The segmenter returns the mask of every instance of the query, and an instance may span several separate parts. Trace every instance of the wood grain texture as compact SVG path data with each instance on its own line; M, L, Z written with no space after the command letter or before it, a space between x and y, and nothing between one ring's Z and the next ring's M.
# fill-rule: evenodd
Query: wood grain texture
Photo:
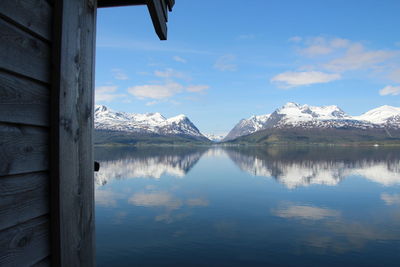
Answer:
M98 0L98 7L110 7L121 6L138 5L142 5L147 4L148 9L152 20L153 25L158 36L162 40L167 40L167 27L168 15L168 11L172 11L172 8L175 2L171 0L114 0L116 1L110 0Z
M42 216L0 232L0 266L4 267L9 266L31 266L49 255L50 248L49 225L49 218L46 216Z
M51 266L51 257L49 257L51 256L47 257L32 265L32 267L47 267Z
M22 175L4 177L0 178L0 230L2 230L46 214L49 212L49 175L45 172L41 173L34 173Z
M95 266L94 217L94 170L92 133L93 129L94 99L94 63L95 39L97 0L65 0L55 2L55 10L60 13L54 17L62 19L56 22L56 31L59 35L55 36L54 41L59 50L55 51L54 58L55 73L59 73L59 77L55 76L52 90L52 139L51 186L52 242L53 246L52 261L55 266Z
M52 36L52 8L46 0L2 0L0 7L0 16L7 18L12 21L17 25L28 31L33 33L45 39L50 41Z
M49 126L50 108L50 94L49 87L18 76L16 76L0 70L0 122L4 122L25 124L41 126Z
M0 176L35 172L48 170L49 165L48 161L49 145L49 138L47 129L37 127L19 126L0 123Z
M172 11L173 7L175 4L175 0L166 0L167 2L169 11Z
M98 0L97 2L98 8L109 7L125 6L138 5L145 5L147 1L148 0Z
M147 2L147 6L150 13L154 28L160 40L166 40L167 38L167 24L166 26L167 19L164 10L166 10L166 4L165 0L148 0Z
M46 83L50 83L50 45L21 30L15 26L5 21L4 19L0 18L0 68L8 70Z

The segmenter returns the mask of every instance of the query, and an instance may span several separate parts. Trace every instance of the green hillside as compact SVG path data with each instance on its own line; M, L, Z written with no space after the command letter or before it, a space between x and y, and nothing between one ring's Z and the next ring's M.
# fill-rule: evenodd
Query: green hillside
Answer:
M257 145L287 145L291 144L302 145L370 145L378 144L391 145L400 145L400 129L371 129L341 128L326 128L328 129L318 128L309 129L301 128L284 128L280 129L272 128L264 130L229 141L223 143L226 144Z
M99 130L95 130L94 135L94 145L133 145L137 146L148 145L163 145L167 146L186 145L207 145L212 143L206 139L194 138L190 136L181 135L181 136L173 135L175 136L165 136L154 134L145 134L125 132L117 131Z

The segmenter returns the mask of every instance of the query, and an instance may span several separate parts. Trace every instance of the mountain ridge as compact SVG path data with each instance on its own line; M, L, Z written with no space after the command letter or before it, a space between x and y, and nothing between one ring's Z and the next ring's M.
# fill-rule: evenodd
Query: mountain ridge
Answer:
M270 114L256 116L252 116L248 119L241 119L222 141L231 141L244 136L253 134L268 129L286 129L291 128L314 129L342 129L347 128L364 130L367 129L400 129L400 108L385 105L366 112L358 116L352 116L346 113L336 105L324 106L319 106L301 105L293 102L290 101ZM255 119L259 117L264 118L264 121Z
M247 119L240 120L224 138L220 135L202 134L186 115L182 114L168 118L159 113L130 113L114 111L101 104L95 107L95 144L113 143L134 144L186 144L219 142L240 143L284 144L291 143L348 143L363 142L370 143L376 141L392 141L396 143L400 141L400 108L386 105L375 108L357 116L351 116L335 105L321 106L302 105L292 102L288 102L271 113L262 115L254 115Z
M165 117L159 113L147 113L143 114L137 113L131 113L114 111L103 105L95 105L95 143L108 143L112 142L121 143L135 143L139 141L144 142L152 142L173 143L173 139L184 142L192 140L202 142L209 142L210 140L202 134L199 130L190 120L186 115L182 114L169 118Z

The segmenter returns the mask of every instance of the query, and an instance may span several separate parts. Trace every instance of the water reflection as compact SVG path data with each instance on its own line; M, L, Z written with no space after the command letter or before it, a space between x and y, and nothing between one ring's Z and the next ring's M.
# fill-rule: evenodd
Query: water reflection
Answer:
M315 184L333 186L338 184L345 178L349 176L356 175L384 185L388 186L400 183L400 154L394 149L386 149L382 150L371 148L305 148L292 149L284 148L256 149L236 149L232 148L226 150L229 156L241 170L245 171L255 176L273 177L288 188L293 188Z
M99 266L211 266L278 266L397 266L400 251L400 151L393 148L295 148L241 148L237 147L187 148L97 148L95 158L101 162L100 172L96 176L96 196L97 262Z
M255 176L272 177L290 189L316 184L321 185L335 186L348 176L359 176L386 186L400 184L400 153L394 149L360 148L356 149L346 148L299 148L295 149L283 148L266 148L262 149L252 148L176 148L126 148L98 148L96 153L101 163L101 172L97 173L95 179L97 185L105 185L108 181L116 179L144 177L158 179L164 175L170 175L176 177L184 177L193 167L203 155L218 156L225 154L243 171Z
M159 179L162 175L171 175L177 177L184 177L187 172L196 164L206 150L206 148L182 148L178 147L166 148L162 147L158 148L152 147L146 148L124 147L112 147L112 148L98 147L96 151L97 160L99 160L101 165L101 171L95 174L95 183L98 185L103 185L112 180L118 179L135 178L142 177Z
M272 211L273 215L283 218L290 219L292 218L297 219L316 220L337 218L341 215L339 211L330 209L317 207L313 206L293 204L287 204L277 209Z
M381 198L386 204L387 205L400 205L400 194L393 194L383 193L381 194Z

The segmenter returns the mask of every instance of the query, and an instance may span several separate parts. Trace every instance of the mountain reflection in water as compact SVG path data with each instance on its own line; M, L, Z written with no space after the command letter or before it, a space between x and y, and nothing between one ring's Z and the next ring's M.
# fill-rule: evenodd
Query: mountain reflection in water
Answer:
M348 176L356 175L384 185L388 186L400 183L400 156L399 151L387 149L381 150L373 148L334 148L329 149L325 148L304 148L295 150L285 149L245 149L230 149L226 150L229 156L240 169L256 176L272 177L290 189L311 184L336 185Z
M98 185L104 185L110 180L128 178L146 177L159 179L162 175L167 174L177 177L184 177L187 172L195 165L207 149L205 148L190 148L176 147L166 148L162 147L156 148L155 147L143 148L126 147L106 148L99 147L96 151L97 158L100 162L101 166L101 172L96 173L94 182Z
M394 149L358 148L299 148L295 149L281 148L239 148L235 147L195 148L174 147L170 148L134 148L125 147L121 148L97 148L96 155L101 164L101 172L95 174L95 181L97 185L105 185L109 180L144 177L158 179L165 174L177 177L183 177L190 171L203 155L212 154L227 154L232 161L243 171L255 176L272 177L290 189L315 184L334 186L347 177L356 175L387 186L400 184L400 152Z
M101 166L100 170L95 176L97 266L343 266L398 266L400 258L400 150L395 148L354 148L304 147L291 149L280 147L262 148L240 147L97 147L95 155Z

